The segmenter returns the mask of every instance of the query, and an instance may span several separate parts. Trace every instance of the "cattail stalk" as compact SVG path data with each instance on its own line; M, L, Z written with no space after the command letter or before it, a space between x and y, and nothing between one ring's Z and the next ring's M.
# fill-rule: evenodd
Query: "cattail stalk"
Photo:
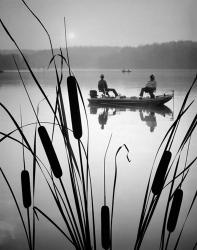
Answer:
M174 195L169 216L167 224L167 229L169 232L173 232L175 229L177 222L179 214L182 201L183 195L183 191L180 189L176 189L174 193Z
M23 204L25 208L29 208L31 205L31 192L30 181L29 172L27 170L23 170L21 173L21 178L22 192Z
M103 250L104 249L106 250L110 248L110 242L111 244L110 235L110 216L109 207L104 205L103 207L102 205L101 212L101 238Z
M69 76L67 79L67 85L69 100L70 105L70 109L72 125L73 132L74 136L76 139L80 139L82 135L82 128L80 111L78 97L77 84L76 80L74 76Z
M38 132L43 146L47 156L49 162L53 173L56 178L60 178L62 175L62 170L56 154L53 146L46 129L44 126L40 126L38 129Z
M166 172L171 158L171 152L166 150L163 154L158 167L153 181L152 187L152 191L154 195L159 195L162 190L164 184Z

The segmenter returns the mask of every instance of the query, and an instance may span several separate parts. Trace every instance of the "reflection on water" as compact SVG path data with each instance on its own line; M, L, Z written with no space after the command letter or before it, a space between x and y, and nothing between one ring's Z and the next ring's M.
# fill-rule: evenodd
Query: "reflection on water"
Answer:
M169 108L166 106L146 106L148 107L142 106L123 107L111 106L101 106L89 104L90 114L98 114L98 122L101 126L101 129L105 129L104 128L107 123L109 117L117 115L119 113L128 111L131 112L137 112L139 113L139 117L142 122L150 128L150 132L153 132L157 125L157 118L155 118L159 115L162 115L163 117L168 116L169 118L169 115L172 121L173 119L173 111Z
M140 112L140 117L142 122L143 120L150 129L150 133L151 131L152 133L157 125L156 117L154 112L150 111L152 112L150 112L146 115L144 115L145 111L144 113L141 109Z

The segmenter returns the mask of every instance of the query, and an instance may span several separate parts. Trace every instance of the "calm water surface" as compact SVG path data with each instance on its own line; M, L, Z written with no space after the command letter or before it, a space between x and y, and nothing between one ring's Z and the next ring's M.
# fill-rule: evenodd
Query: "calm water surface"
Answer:
M186 92L195 76L195 71L187 70L135 70L131 73L124 74L119 71L74 70L82 91L88 115L90 134L90 162L94 194L98 249L101 249L100 242L100 209L103 204L103 161L106 148L111 134L112 138L106 160L107 200L107 204L111 206L115 155L118 148L125 143L129 149L130 164L126 159L126 153L124 149L118 154L118 173L114 215L113 240L113 249L133 249L135 240L146 186L156 151L167 130L172 124L177 115ZM174 102L170 101L165 107L152 109L136 107L130 108L107 108L89 107L87 100L90 89L96 89L100 73L104 73L109 86L116 88L119 93L129 96L138 96L140 89L148 79L151 73L155 73L158 84L158 94L169 93L175 89ZM23 229L13 200L3 178L0 175L0 249L28 249ZM20 108L22 113L23 124L28 124L36 121L27 97L16 72L6 72L0 75L0 100L11 112L20 124ZM23 167L22 148L10 139L0 143L0 165L3 169L11 184L22 209L20 179L20 174ZM37 249L72 249L71 247L52 225L40 216L40 220L36 224L36 241ZM35 197L36 205L61 225L61 220L43 177L38 170ZM172 248L187 213L191 201L196 190L197 171L194 164L183 186L184 197L177 228L170 241L169 249ZM158 249L161 231L163 208L166 203L165 191L149 227L141 249ZM23 72L23 77L35 107L39 103L39 117L42 122L53 122L52 116L45 101L40 102L43 98L27 72ZM197 210L195 204L184 230L179 249L192 249L196 241L197 226ZM186 131L196 112L196 100L182 119L171 151L176 151ZM35 73L51 101L54 102L55 92L55 72L39 71ZM60 163L65 167L65 177L67 172L63 143L57 132L54 142ZM8 116L1 108L0 113L1 119L0 128L3 133L16 129ZM191 161L197 154L195 143L197 138L196 131L192 137L188 160ZM24 128L24 132L33 146L34 125L30 125ZM27 169L31 172L32 158L29 153L25 152ZM63 85L63 94L67 113L68 107L65 78ZM38 139L38 155L48 164ZM187 103L196 98L197 90L195 86ZM83 123L84 131L83 142L86 143L86 122ZM181 159L180 170L184 167L185 151ZM15 132L14 137L21 140L19 134ZM51 125L46 125L48 130L51 131ZM70 122L68 117L68 126L71 127Z

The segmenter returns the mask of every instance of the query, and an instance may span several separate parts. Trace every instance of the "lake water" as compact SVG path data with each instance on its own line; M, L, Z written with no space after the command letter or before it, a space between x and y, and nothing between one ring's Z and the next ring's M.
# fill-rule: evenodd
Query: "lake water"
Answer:
M129 149L130 164L126 158L126 152L123 148L117 157L118 169L117 184L115 200L113 231L113 250L133 249L136 237L144 195L148 179L156 152L166 132L176 118L184 97L195 76L196 72L191 70L135 70L131 73L123 73L117 70L73 70L80 85L85 102L89 122L90 140L90 149L89 153L93 187L96 223L97 243L97 249L101 249L100 238L100 210L103 203L103 172L104 156L110 136L112 136L106 159L106 174L107 204L111 206L113 182L115 165L115 154L119 147L126 144ZM146 107L114 108L88 107L89 89L96 89L100 73L104 73L109 86L114 88L123 95L130 96L138 96L141 88L146 82L151 73L155 74L158 85L158 94L169 93L175 89L174 101L167 103L165 107L152 109ZM23 228L13 200L4 179L0 175L0 249L28 249ZM22 124L36 123L36 120L17 72L6 72L0 75L0 102L4 104L20 124L20 108L22 113ZM8 139L0 143L0 164L10 183L13 188L22 211L25 217L25 211L22 206L20 176L23 166L22 147L15 142ZM39 220L36 224L36 249L73 249L60 233L40 215ZM182 186L184 193L180 215L176 230L170 238L169 249L172 249L188 211L191 202L196 191L197 172L195 163ZM57 209L42 175L37 171L35 204L60 225L62 225ZM141 249L159 249L162 221L166 198L165 191L160 200L142 245ZM45 101L40 102L43 98L28 72L21 72L35 107L39 103L39 117L42 122L53 122L51 113ZM175 153L197 110L196 97L197 89L195 85L188 100L188 105L192 100L196 100L184 116L179 126L172 148L172 153ZM180 244L179 249L192 249L196 242L197 224L197 211L195 203L184 229ZM54 104L55 94L55 75L53 71L40 70L35 73L49 98ZM14 124L1 107L0 112L1 119L0 126L0 132L7 133L15 129ZM54 143L58 157L66 172L65 155L63 144L57 132ZM195 130L192 136L188 158L188 163L197 155L196 146L197 135ZM24 132L33 147L35 124L24 127ZM69 118L66 88L66 80L67 72L65 72L65 78L63 82L63 94L66 110ZM25 151L26 165L32 177L32 158L29 153ZM45 163L48 164L38 137L38 153ZM184 168L186 151L184 151L181 158L179 172ZM83 121L83 142L86 143L87 130L85 121ZM14 137L21 140L19 133L13 133ZM47 124L47 129L51 132L51 125ZM68 117L68 128L72 126ZM77 149L74 141L74 149Z

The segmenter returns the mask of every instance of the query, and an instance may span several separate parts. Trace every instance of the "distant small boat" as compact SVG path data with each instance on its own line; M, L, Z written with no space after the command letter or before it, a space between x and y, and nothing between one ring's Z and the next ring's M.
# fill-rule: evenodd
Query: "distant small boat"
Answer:
M99 105L103 105L124 106L131 106L136 105L145 106L149 105L150 106L160 106L169 101L173 98L173 94L169 94L157 95L154 99L149 97L145 97L141 98L135 96L129 97L124 96L112 97L105 96L101 97L98 97L96 92L98 91L94 90L90 90L90 98L88 98L89 104Z
M3 73L5 71L1 70L0 69L0 73Z
M122 73L128 73L133 72L129 69L122 69Z

